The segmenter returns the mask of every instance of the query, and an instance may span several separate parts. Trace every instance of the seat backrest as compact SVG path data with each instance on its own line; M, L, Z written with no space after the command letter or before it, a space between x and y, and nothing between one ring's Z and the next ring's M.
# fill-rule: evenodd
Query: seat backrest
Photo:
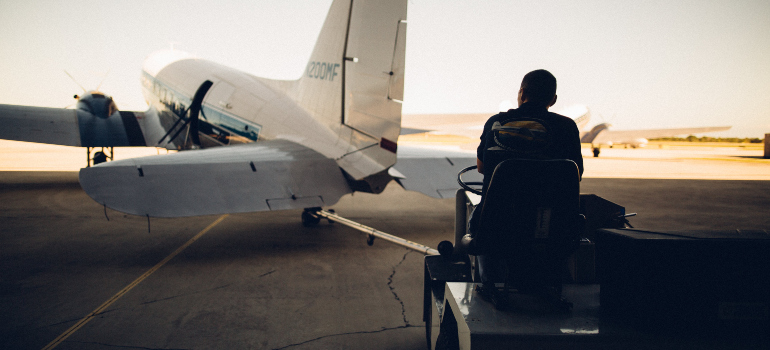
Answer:
M535 243L541 243L552 246L571 246L576 242L580 232L574 228L579 217L579 173L577 165L573 161L564 159L554 160L508 159L500 162L494 169L489 180L481 205L481 217L474 238L476 246L481 252L497 252L515 249Z
M483 159L485 173L482 193L485 193L491 177L491 173L501 161L509 159L534 159L538 160L549 159L554 159L552 147L553 147L552 136L547 122L538 118L524 117L515 113L494 123L486 137Z

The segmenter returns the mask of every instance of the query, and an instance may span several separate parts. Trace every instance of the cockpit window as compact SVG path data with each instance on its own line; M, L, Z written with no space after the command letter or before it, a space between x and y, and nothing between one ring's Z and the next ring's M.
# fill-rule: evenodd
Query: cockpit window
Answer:
M93 98L105 98L105 95L98 93L93 93L91 94Z

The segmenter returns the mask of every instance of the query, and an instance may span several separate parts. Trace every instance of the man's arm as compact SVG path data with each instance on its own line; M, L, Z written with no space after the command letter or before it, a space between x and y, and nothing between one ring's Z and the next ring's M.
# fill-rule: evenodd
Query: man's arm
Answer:
M573 120L570 134L570 141L572 144L571 150L572 154L571 153L570 159L574 161L577 164L579 171L581 181L584 170L581 146L579 135L579 131L576 125Z
M496 115L491 117L486 121L480 136L480 142L477 148L477 172L484 174L483 169L484 171L483 164L483 159L484 151L486 147L486 135L490 130L493 123L492 119L493 120Z

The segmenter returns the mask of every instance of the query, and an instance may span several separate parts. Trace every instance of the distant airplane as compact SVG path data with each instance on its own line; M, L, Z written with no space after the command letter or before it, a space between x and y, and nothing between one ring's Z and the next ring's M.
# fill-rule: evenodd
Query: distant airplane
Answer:
M581 132L581 143L591 143L594 157L598 157L600 152L600 146L605 145L611 147L615 145L628 145L634 148L646 146L649 138L657 138L681 135L698 134L729 130L731 126L689 128L655 129L629 130L609 130L611 124L605 123L594 126L589 132Z
M594 157L598 157L600 152L600 146L628 145L633 148L644 147L649 143L648 138L657 138L691 134L698 134L729 130L732 126L701 127L679 128L655 129L625 130L610 130L611 124L607 123L602 123L595 125L590 131L582 131L588 123L590 119L590 112L586 107L586 112L583 117L585 119L582 125L579 125L581 131L580 135L581 139L581 143L589 143L591 144Z
M261 78L174 50L156 52L146 59L141 77L143 93L150 108L143 112L118 111L110 97L95 90L80 95L76 110L22 106L0 105L0 138L5 139L84 147L92 147L151 146L183 151L177 153L105 162L81 169L79 177L82 189L97 202L115 210L142 216L169 217L320 207L335 204L342 195L356 191L378 193L395 177L402 186L437 197L448 195L457 187L454 177L460 167L474 164L474 159L466 153L434 152L416 147L399 148L397 142L401 129L401 111L404 83L407 0L334 0L306 68L298 81L281 81ZM391 168L398 159L400 171ZM431 178L430 171L444 175ZM433 170L424 166L436 162Z
M565 110L556 112L574 119L580 131L581 143L590 143L594 157L599 157L601 146L628 145L634 148L646 146L649 138L657 138L688 134L699 134L720 131L729 130L731 126L659 129L633 130L610 130L611 124L607 123L598 124L588 131L584 131L591 119L591 114L589 108L582 106L571 106ZM405 130L412 133L423 132L436 132L478 138L486 121L493 113L477 114L425 114L405 115L402 124Z

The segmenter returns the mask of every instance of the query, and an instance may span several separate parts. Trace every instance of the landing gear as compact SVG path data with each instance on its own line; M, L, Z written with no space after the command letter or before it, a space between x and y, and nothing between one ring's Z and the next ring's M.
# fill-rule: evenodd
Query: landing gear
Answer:
M106 152L105 147L101 147L101 150L94 153L93 158L91 155L92 147L87 147L87 167L98 164L103 163L109 160L114 160L114 148L109 146L109 154ZM93 147L94 150L97 147Z
M599 157L600 152L600 148L598 147L594 147L593 150L593 157Z
M302 225L306 227L311 227L316 226L320 222L321 218L314 213L321 209L319 208L305 208L301 215Z
M321 221L322 217L317 214L323 209L319 207L315 207L311 208L305 208L301 216L303 226L308 227L312 227L317 225ZM329 224L333 224L335 221L327 217L326 218ZM334 209L328 209L327 212L333 214L335 213Z

